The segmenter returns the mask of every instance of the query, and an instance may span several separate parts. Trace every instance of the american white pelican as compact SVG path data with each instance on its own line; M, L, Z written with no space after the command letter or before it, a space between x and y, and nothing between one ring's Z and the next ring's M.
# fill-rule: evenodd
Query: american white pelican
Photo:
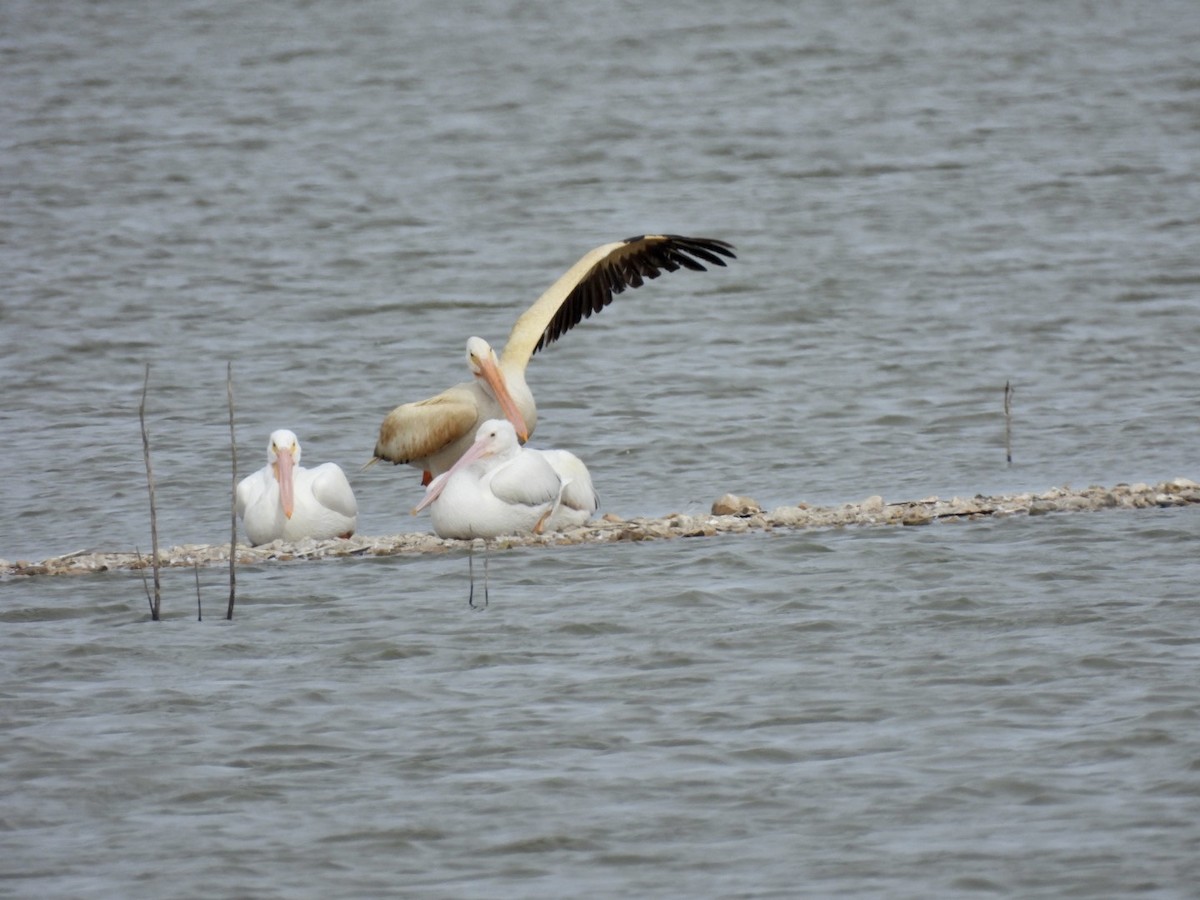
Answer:
M301 449L296 435L291 430L281 429L271 433L268 448L268 465L239 482L236 493L236 513L242 518L247 537L254 546L281 538L290 541L308 538L350 537L355 531L357 519L357 503L350 485L342 469L334 463L325 463L311 470L300 466Z
M441 537L469 540L476 538L488 539L507 534L541 533L560 504L565 481L541 452L520 446L514 427L507 420L492 419L483 423L478 430L475 441L450 469L440 475L428 486L425 496L412 511L414 515L429 506L435 532Z
M410 464L425 471L423 484L445 471L468 449L481 422L494 418L507 417L523 442L534 430L538 418L534 399L524 377L530 358L594 312L598 312L627 288L636 288L665 271L687 270L706 271L705 263L724 267L726 258L736 258L731 245L722 240L671 235L643 235L599 246L583 256L516 320L500 357L483 338L471 337L467 343L468 364L475 380L461 383L429 399L396 407L382 421L373 459Z
M476 440L450 469L433 480L421 502L412 511L414 515L429 506L435 532L441 537L468 540L485 539L485 606L487 601L486 564L487 540L504 534L537 533L586 521L599 505L585 464L568 451L542 451L520 446L514 426L506 420L495 419L484 422L477 431ZM473 565L469 603L473 605Z

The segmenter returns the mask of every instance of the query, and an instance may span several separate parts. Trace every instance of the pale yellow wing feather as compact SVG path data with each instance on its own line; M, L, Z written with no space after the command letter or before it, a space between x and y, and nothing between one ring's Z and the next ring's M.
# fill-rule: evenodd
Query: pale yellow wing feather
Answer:
M374 453L375 458L399 464L425 459L470 433L477 424L478 410L476 399L468 384L453 387L429 399L396 407L383 419Z

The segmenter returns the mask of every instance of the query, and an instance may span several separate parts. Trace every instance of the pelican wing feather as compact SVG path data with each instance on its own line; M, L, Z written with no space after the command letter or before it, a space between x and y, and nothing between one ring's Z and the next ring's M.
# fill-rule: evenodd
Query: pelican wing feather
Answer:
M550 287L514 324L501 357L502 366L518 365L523 369L529 357L556 340L584 319L600 311L627 288L639 288L648 279L655 279L664 271L672 272L684 268L695 271L706 271L705 263L725 267L725 258L736 258L731 245L723 240L675 235L640 235L598 247L587 253Z

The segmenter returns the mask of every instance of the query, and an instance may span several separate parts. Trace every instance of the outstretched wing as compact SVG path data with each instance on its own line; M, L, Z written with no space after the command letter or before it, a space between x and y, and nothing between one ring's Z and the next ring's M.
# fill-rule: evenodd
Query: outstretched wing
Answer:
M550 287L514 324L502 355L502 366L516 365L523 369L532 354L550 344L585 318L602 309L627 288L639 288L646 279L656 279L663 271L672 272L682 268L706 272L704 263L724 267L726 258L736 258L732 245L722 240L671 235L642 235L598 247L587 253Z

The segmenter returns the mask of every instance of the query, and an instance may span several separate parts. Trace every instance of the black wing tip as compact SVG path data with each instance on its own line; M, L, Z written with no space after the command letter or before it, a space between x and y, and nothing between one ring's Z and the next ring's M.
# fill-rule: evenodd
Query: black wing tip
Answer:
M642 234L627 238L621 243L630 244L643 241L649 238L661 238L675 249L687 252L715 265L726 266L725 262L721 257L736 259L735 246L730 242L720 239L701 237L693 237L676 234L664 234L658 235Z
M722 267L727 266L724 258L737 259L733 245L721 239L694 237L672 234L643 234L624 239L619 243L626 246L646 242L644 246L625 252L619 250L597 265L585 279L576 285L540 336L531 353L535 354L548 346L581 321L609 304L615 295L641 286L648 280L656 279L663 272L673 272L681 268L697 271L706 271L704 263Z

